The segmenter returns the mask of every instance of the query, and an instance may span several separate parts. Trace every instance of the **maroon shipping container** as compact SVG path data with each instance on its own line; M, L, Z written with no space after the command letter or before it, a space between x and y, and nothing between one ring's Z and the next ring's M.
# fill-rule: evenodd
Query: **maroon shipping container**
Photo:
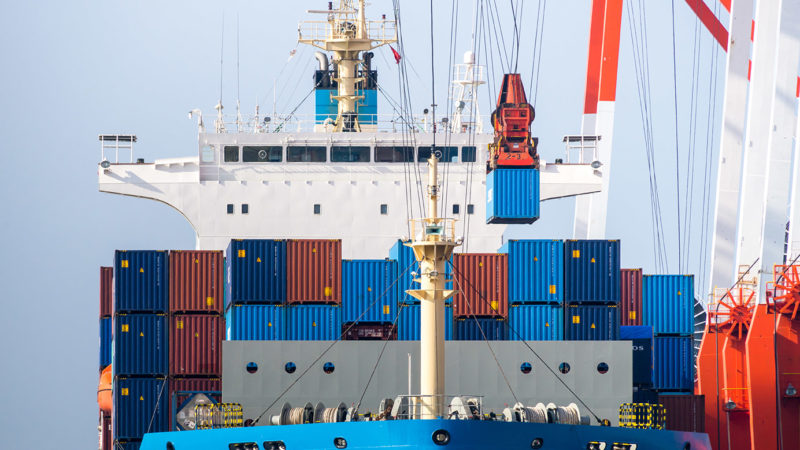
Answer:
M113 311L113 267L100 267L100 297L99 314L100 318L112 317Z
M171 319L171 329L169 333L170 348L169 374L175 376L220 376L222 371L221 354L221 344L224 334L224 325L222 316L216 315L185 314L187 315L174 315Z
M342 340L397 340L397 326L392 324L383 324L361 323L353 325L352 323L345 323L342 327Z
M454 254L454 289L460 291L454 296L453 311L455 317L479 316L484 317L508 317L508 263L507 254Z
M287 303L317 303L340 304L342 296L341 270L341 240L289 240L287 244Z
M172 430L172 418L173 410L176 414L179 410L193 394L188 393L178 394L178 392L204 392L208 397L217 402L221 402L222 383L220 378L174 378L169 381L170 422L170 430ZM215 394L210 394L210 392L219 392Z
M111 415L104 415L101 411L99 418L99 450L113 450L112 427Z
M621 269L621 291L620 312L620 325L625 326L638 326L642 325L642 292L643 276L642 269Z
M224 285L224 268L223 251L170 251L169 258L169 308L171 312L201 312L222 313Z
M658 400L666 409L666 429L676 431L705 432L705 400L703 395L693 395L689 394L681 395L665 395L659 395Z

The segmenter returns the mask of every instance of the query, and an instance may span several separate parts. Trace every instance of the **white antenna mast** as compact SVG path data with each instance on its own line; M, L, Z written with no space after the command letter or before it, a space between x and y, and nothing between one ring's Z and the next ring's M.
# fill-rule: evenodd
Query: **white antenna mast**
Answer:
M240 30L239 25L239 16L237 12L237 67L237 102L236 106L237 110L237 132L241 132L242 118L240 108L240 61L239 52L240 48L239 43Z
M215 129L217 133L221 133L225 131L224 123L222 113L223 107L222 102L223 80L223 64L224 42L224 13L223 11L222 22L221 38L220 57L220 88L219 101L215 108L218 112L216 121L215 122Z

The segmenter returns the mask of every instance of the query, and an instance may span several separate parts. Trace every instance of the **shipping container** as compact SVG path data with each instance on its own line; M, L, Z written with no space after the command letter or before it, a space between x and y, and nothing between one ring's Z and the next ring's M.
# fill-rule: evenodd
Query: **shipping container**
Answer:
M531 168L500 168L491 171L486 176L486 209L487 223L510 224L529 224L538 219L540 212L540 177L539 170Z
M454 275L457 292L454 298L453 304L455 317L497 317L506 318L508 314L508 295L507 291L508 277L508 254L454 254Z
M400 308L398 322L398 340L420 340L421 328L421 304L405 304ZM445 340L453 340L453 324L454 320L453 313L453 308L449 305L445 305Z
M694 383L693 344L692 337L663 337L655 336L654 341L654 388L663 391L688 391L693 389Z
M112 444L113 444L113 434L111 415L103 415L101 412L99 419L99 425L100 429L99 436L99 446L100 450L113 450Z
M231 340L282 340L286 338L286 307L279 305L231 305L226 314L226 339Z
M168 380L162 377L158 378L137 378L117 377L114 381L113 427L115 440L132 439L141 439L145 433L169 431L169 416L168 412L169 396Z
M122 440L114 441L113 450L139 450L141 443L141 439L135 440Z
M169 333L170 347L169 373L173 376L221 376L222 370L222 361L223 319L220 315L197 314L187 314L183 315L172 315L171 320L171 329Z
M344 323L342 326L342 340L397 340L397 324L389 323Z
M454 340L472 340L476 341L487 340L508 340L508 323L506 319L498 318L473 318L459 318L455 320L454 327Z
M643 280L642 269L621 269L620 312L620 323L624 326L635 326L642 325L642 286Z
M113 314L113 267L100 267L100 295L99 316L100 318L111 317Z
M235 239L230 242L226 252L226 259L225 308L232 304L285 303L287 292L287 271L286 258L287 244L285 240L250 239L246 240Z
M615 304L620 301L620 242L615 240L566 240L565 245L565 260L564 291L565 301L569 303L582 303Z
M341 318L341 307L330 305L295 305L287 308L287 340L335 340L340 338L342 321Z
M563 340L563 307L559 305L511 305L509 312L509 324L511 329L509 332L509 339L530 341Z
M652 327L648 326L620 326L620 340L627 340L632 341L632 346L633 384L637 386L646 387L652 386L653 380L653 334Z
M111 355L113 322L113 318L101 318L99 322L99 369L101 370L111 364Z
M389 252L389 259L397 261L398 265L398 274L399 298L401 303L418 303L419 301L405 293L405 290L414 289L419 289L420 285L418 282L414 282L414 277L411 273L419 273L419 268L418 263L414 256L412 249L403 243L408 241L397 240L391 248ZM446 280L452 280L452 257L445 266L445 276ZM453 281L448 281L445 286L445 289L453 289ZM453 298L449 298L446 303L451 303Z
M287 302L292 303L316 303L337 304L341 303L342 295L342 257L341 240L330 240L319 239L315 240L288 240L287 245Z
M343 322L371 322L376 323L387 322L394 323L397 313L397 305L399 300L398 271L398 261L388 260L346 260L342 262L342 287L343 291L342 306Z
M204 312L222 314L224 299L224 260L222 251L178 251L172 250L169 255L169 293L170 311L183 313Z
M537 303L562 303L563 299L564 259L564 243L560 240L510 240L505 244L501 253L508 253L508 286L509 303L514 304Z
M114 318L114 353L112 366L115 375L167 375L169 354L168 350L167 317L163 314L117 314Z
M614 305L571 305L565 309L565 340L617 340L619 337L619 313L618 308Z
M170 406L169 410L170 424L170 430L179 430L188 429L180 423L176 423L176 413L182 409L191 398L198 393L202 393L217 403L221 402L222 383L220 378L172 378L169 382L169 398Z
M116 250L115 255L114 278L114 313L166 313L168 309L168 263L166 251L132 251Z
M693 307L694 303L694 275L644 275L643 280L643 324L652 326L656 335L679 335L688 336L692 334L694 325Z
M633 403L637 403L658 404L658 393L650 387L634 386L633 391Z
M696 432L705 433L705 398L703 395L681 394L662 394L658 396L658 402L664 406L666 410L666 429L676 431Z

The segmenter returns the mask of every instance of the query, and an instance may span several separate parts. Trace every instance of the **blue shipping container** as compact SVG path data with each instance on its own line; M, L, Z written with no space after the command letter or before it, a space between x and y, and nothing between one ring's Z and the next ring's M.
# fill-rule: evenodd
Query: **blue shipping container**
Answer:
M167 378L136 378L116 377L113 384L113 398L114 422L113 427L114 439L141 439L146 432L161 432L169 430L169 415L168 411L169 397L169 387Z
M397 306L399 299L398 262L394 260L344 260L342 264L342 309L343 321L347 323L356 322L393 323L397 315Z
M512 305L509 311L509 322L510 328L515 331L509 331L509 338L512 340L538 341L551 340L563 340L563 308L559 305Z
M564 256L564 242L559 240L510 240L504 246L508 253L509 285L509 300L510 304L521 303L559 303L563 302Z
M99 359L99 366L101 370L111 364L112 330L112 318L101 318L99 324L99 346L100 350Z
M341 307L328 305L299 305L287 307L287 340L335 340L340 338L342 327Z
M565 340L617 340L619 337L619 316L617 306L597 305L570 305L565 312Z
M652 386L653 380L653 336L652 327L648 326L620 326L620 340L627 340L632 341L632 347L633 381L634 385L646 387Z
M286 336L286 308L280 305L233 305L226 311L226 340L283 340Z
M166 315L140 314L119 314L114 317L114 356L113 367L114 375L168 375L168 363L169 359L167 326Z
M419 289L420 284L413 281L414 277L410 274L413 272L419 273L419 267L415 257L411 248L403 244L403 240L397 240L389 251L389 259L397 261L398 265L398 273L399 279L397 284L399 291L398 295L401 303L418 303L418 300L405 293L405 290L412 289ZM445 278L452 281L452 258L446 265L445 272ZM446 283L446 289L453 289L453 282L451 281ZM445 302L452 303L452 297Z
M405 304L400 309L398 323L398 333L397 340L419 340L421 332L420 330L421 322L421 304ZM445 306L445 340L453 340L453 308L450 306Z
M114 313L166 313L168 309L168 253L164 251L132 251L116 250L115 255L114 280Z
M539 170L530 168L517 168L513 169L501 168L490 171L486 177L486 207L487 223L526 224L532 223L539 218L540 211L540 191Z
M656 337L654 339L654 388L660 390L683 390L688 391L693 389L693 375L694 371L692 337Z
M565 251L564 298L567 303L592 303L615 304L620 301L621 280L620 275L620 242L615 240L566 240L565 245Z
M226 268L225 307L231 304L279 303L285 303L287 294L286 240L231 240L226 252Z
M644 275L643 280L643 324L652 326L656 336L666 334L687 336L692 334L694 322L694 279L693 275Z
M456 320L454 330L454 340L475 340L477 341L484 340L484 335L486 340L508 340L508 324L505 319L489 318L467 318Z

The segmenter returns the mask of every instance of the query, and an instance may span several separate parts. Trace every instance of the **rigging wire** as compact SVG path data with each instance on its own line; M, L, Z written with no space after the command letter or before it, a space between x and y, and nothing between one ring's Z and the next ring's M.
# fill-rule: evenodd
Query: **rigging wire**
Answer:
M456 47L457 43L456 38L458 30L458 17L459 11L457 1L451 0L451 17L450 32L448 77L447 79L449 84L448 88L449 96L445 112L445 116L448 120L447 125L443 126L445 134L444 153L446 155L452 141L452 137L453 93L454 88L452 83L453 75L453 70L455 63ZM442 201L440 207L440 217L447 217L447 206L449 198L449 182L450 168L451 164L446 164L444 168L441 186L442 186ZM452 161L444 161L443 162L449 163Z
M677 55L676 42L675 19L675 0L671 0L672 37L672 48L673 52L672 56L673 90L675 144L676 177L677 209L677 218L678 268L680 272L682 264L682 255L680 250L681 234L681 215L680 192L680 163L679 140L678 120L677 73L676 53Z

